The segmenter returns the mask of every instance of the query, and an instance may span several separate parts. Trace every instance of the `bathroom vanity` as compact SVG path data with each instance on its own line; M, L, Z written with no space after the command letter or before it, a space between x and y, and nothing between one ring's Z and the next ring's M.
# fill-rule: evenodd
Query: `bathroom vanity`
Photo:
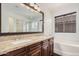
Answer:
M53 55L53 37L49 37L46 39L46 37L43 37L40 39L40 36L38 37L38 39L37 38L32 39L33 41L30 41L30 43L28 42L28 44L27 44L26 43L24 44L24 43L13 44L11 45L11 42L10 42L11 47L9 46L5 48L4 48L4 51L0 51L0 53L2 53L1 56L50 56ZM5 44L9 44L9 43L5 43ZM8 48L7 50L6 48ZM36 39L37 39L37 40ZM23 44L23 45L22 45ZM5 46L5 45L4 45ZM16 45L16 46L15 46ZM13 47L12 46L13 46ZM9 48L8 48L9 47ZM0 50L1 50L1 49ZM6 49L6 50L5 49Z

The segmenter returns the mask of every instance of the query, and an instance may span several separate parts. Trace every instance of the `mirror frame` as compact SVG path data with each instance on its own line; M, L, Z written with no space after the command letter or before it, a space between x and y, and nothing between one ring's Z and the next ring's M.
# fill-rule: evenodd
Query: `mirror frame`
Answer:
M44 31L44 14L42 11L38 12L42 14L42 21L41 19L42 23L42 31L40 32L17 32L5 33L1 33L1 15L2 17L1 12L1 4L3 3L0 3L0 36L2 36L6 35L4 36L9 35L17 35L28 34L32 34L39 33L43 33ZM36 11L38 10L34 9L34 7L30 6L29 3L22 3L25 5L35 10Z

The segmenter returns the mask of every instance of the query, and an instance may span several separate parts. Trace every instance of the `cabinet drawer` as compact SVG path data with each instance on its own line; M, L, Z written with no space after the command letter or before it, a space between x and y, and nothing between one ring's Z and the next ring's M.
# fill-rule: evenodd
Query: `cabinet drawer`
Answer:
M19 53L15 56L26 56L26 52L24 51L24 52Z
M10 52L5 55L14 56L15 56L25 51L26 51L25 48L26 47L22 48L21 48Z
M29 50L27 54L30 56L41 56L41 42L39 42L34 44L33 44L29 46L28 45Z
M29 46L30 50L31 51L41 47L41 43L39 42L34 44L33 44Z
M37 48L29 52L29 55L34 56L41 56L41 47L39 48Z
M30 55L32 56L41 56L41 50L39 50L35 51L35 52Z

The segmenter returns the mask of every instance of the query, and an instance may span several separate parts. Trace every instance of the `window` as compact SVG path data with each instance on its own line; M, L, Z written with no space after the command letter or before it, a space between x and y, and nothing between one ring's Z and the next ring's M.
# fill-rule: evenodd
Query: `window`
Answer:
M74 33L76 32L76 12L71 12L73 13L70 13L58 16L55 17L55 32L61 32Z

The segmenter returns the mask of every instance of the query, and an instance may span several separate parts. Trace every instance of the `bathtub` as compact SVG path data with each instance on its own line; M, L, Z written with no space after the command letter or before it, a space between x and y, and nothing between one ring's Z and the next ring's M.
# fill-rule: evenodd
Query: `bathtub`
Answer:
M74 42L72 41L62 40L64 41L59 40L61 41L55 40L54 43L54 53L64 56L79 56L79 42L75 42L74 40Z

